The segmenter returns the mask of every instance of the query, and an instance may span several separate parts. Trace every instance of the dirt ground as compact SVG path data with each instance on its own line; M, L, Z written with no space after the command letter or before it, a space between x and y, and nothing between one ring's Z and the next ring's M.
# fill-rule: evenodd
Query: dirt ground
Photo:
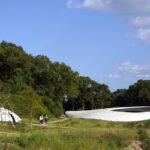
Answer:
M142 143L139 141L131 141L130 143L129 141L129 145L127 149L128 150L143 150L141 147Z

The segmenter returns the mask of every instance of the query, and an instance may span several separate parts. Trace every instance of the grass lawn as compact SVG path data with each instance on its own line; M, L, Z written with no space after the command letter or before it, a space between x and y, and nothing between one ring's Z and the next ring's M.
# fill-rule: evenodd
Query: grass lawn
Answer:
M149 121L145 122L127 123L119 123L109 122L97 120L73 119L62 119L57 121L58 120L49 121L47 125L41 125L36 121L34 121L32 130L30 127L29 120L25 120L21 123L16 125L16 128L13 128L11 124L1 123L0 126L0 150L28 150L88 150L126 150L129 145L130 141L138 140L138 136L137 134L140 127L146 129L147 133L150 134L149 125Z

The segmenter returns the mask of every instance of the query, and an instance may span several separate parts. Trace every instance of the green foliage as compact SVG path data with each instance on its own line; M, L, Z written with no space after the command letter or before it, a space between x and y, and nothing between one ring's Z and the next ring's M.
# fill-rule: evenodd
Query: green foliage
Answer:
M28 116L28 110L32 102L34 106L33 111L37 113L33 115L38 117L38 114L47 114L53 113L56 117L60 116L63 112L63 99L64 95L78 95L78 77L76 73L72 71L70 67L66 66L63 62L62 64L58 63L53 63L45 56L37 55L39 56L34 57L26 53L20 45L19 47L14 44L5 42L3 41L0 45L0 71L1 69L0 78L0 89L4 94L6 90L11 96L11 102L16 112L22 116ZM33 89L30 91L29 93L29 89ZM46 98L46 103L45 101Z
M139 129L138 134L139 140L142 141L148 138L148 135L144 129Z
M48 148L50 141L50 140L49 136L43 133L34 133L30 135L27 135L23 134L16 139L16 141L18 144L20 146L24 148L30 147L34 145L36 145L37 149L39 147L47 146Z
M17 138L15 142L18 143L19 146L23 148L30 149L45 148L45 149L49 147L51 149L61 150L66 149L66 150L73 149L73 150L78 149L98 149L98 147L100 147L104 149L113 150L117 150L123 149L124 146L121 140L114 136L107 137L107 134L102 136L101 137L98 133L98 137L95 132L91 132L78 130L76 132L72 131L68 132L60 130L52 133L48 132L49 133L39 132L32 132L32 134L23 134Z
M146 139L144 139L143 142L142 146L143 150L149 150L150 148L150 138Z
M51 62L48 57L42 55L34 56L26 53L23 48L14 44L5 42L4 41L0 43L0 92L5 94L5 96L8 92L10 96L9 100L12 105L17 113L22 116L28 116L29 110L32 103L34 107L33 110L33 116L36 117L40 114L45 114L50 115L52 114L57 117L61 116L65 110L74 110L95 109L116 106L122 106L145 105L150 105L150 80L140 80L134 85L130 86L128 90L118 90L112 94L107 85L101 84L93 80L88 77L80 76L78 72L73 71L70 67L63 63Z
M142 146L143 150L149 150L150 146L150 138L148 134L145 130L146 129L140 129L138 132L138 136L140 141L142 141Z
M131 101L130 103L133 105L150 105L150 80L139 80L138 82L131 86L129 88L127 92L128 97Z
M74 97L68 97L67 109L72 110L91 109L95 109L99 108L110 107L112 103L112 95L107 86L103 84L100 84L95 81L92 80L88 77L81 77L83 76L79 77L79 95Z
M64 150L62 149L68 150L72 149L73 150L79 149L80 150L84 150L88 149L91 150L95 149L114 150L125 150L126 147L128 147L128 143L131 141L137 140L137 130L133 128L128 128L124 127L124 123L119 123L103 121L98 120L76 119L72 119L64 120L60 121L55 119L55 122L50 122L46 125L47 126L38 124L35 122L33 126L33 129L31 131L29 124L29 120L23 120L23 122L22 123L17 125L15 129L10 125L8 124L0 124L0 131L6 132L6 136L5 141L10 144L8 146L12 147L13 150L13 148L28 149L33 150L38 149L45 150L45 149ZM3 136L1 132L0 135L0 141L1 143L4 139L4 134Z
M149 106L150 104L150 80L138 80L140 81L136 81L138 82L132 85L128 87L130 88L126 90L127 89L119 89L115 92L113 93L114 97L113 105L116 106Z
M18 114L22 116L28 116L28 110L31 104L34 103L33 113L36 112L33 116L38 116L38 114L44 113L52 114L57 117L63 114L65 109L88 109L101 108L106 107L111 105L111 94L106 85L102 85L94 81L87 77L80 77L78 72L73 72L71 68L63 63L54 62L54 63L50 61L48 57L40 55L34 57L26 53L23 48L14 44L5 42L3 41L0 45L0 71L1 69L0 78L0 89L2 92L6 91L10 93L11 97L11 103ZM68 96L68 101L64 101L64 96ZM68 108L68 103L72 104Z
M125 89L119 89L112 94L114 94L114 98L113 105L116 106L122 107L123 106L127 106L129 103L128 99L126 95L127 90Z
M33 104L32 108L33 106L33 117L39 117L39 115L44 114L50 115L50 113L47 109L47 108L42 102L42 98L38 95L37 94L35 91L29 88L25 90L14 94L14 93L9 95L5 93L0 92L1 97L0 101L2 104L6 104L4 106L9 109L11 109L10 106L11 105L12 107L18 115L24 117L28 117L30 113L31 104L32 106ZM9 104L5 102L5 100L6 98L9 103Z

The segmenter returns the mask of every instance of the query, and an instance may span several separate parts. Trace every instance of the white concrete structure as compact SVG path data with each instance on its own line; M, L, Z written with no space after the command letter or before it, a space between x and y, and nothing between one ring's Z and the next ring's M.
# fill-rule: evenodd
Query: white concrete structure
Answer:
M13 112L9 110L2 107L0 109L0 122L20 122L21 121L20 117Z
M128 122L137 121L149 120L150 118L150 106L136 106L134 107L122 107L114 108L98 109L94 110L76 111L66 111L66 116L70 118L79 118L94 119L98 119L102 120L111 121Z

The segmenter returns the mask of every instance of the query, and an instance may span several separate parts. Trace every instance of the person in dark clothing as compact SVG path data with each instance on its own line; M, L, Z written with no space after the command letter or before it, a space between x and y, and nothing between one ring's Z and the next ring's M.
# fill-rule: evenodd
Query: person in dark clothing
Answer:
M44 118L45 123L47 123L48 119L48 116L46 114Z

